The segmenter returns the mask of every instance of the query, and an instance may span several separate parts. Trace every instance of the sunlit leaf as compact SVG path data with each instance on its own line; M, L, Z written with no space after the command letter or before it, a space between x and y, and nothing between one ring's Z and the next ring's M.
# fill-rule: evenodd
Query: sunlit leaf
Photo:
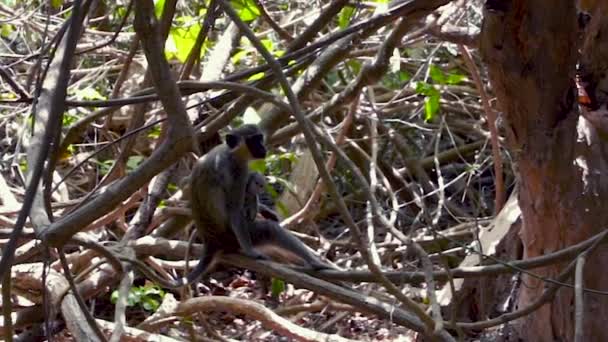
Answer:
M0 35L5 38L8 38L10 34L14 31L14 26L11 24L3 24L1 25L0 26Z
M159 125L155 125L149 129L147 136L154 139L158 139L159 138L161 133L161 129Z
M248 55L248 51L244 50L239 50L232 56L231 60L233 64L237 64L242 63L244 58Z
M156 311L156 309L160 306L160 302L157 300L156 299L145 296L142 300L142 306L145 310L150 311Z
M63 4L63 0L51 0L50 3L52 8L55 9L59 9L61 8Z
M165 45L165 53L168 59L177 58L181 63L185 62L195 44L196 40L202 26L193 18L189 16L183 16L176 20L180 25L171 29L170 34Z
M440 106L439 102L440 98L439 94L435 94L437 95L427 96L425 99L425 121L431 121L435 116L438 111Z
M157 19L160 19L164 8L165 0L154 0L155 8L155 15Z
M338 24L341 29L346 29L344 28L348 27L355 12L355 8L351 6L344 6L338 15Z
M452 72L447 75L446 83L449 84L453 85L461 83L462 81L466 79L466 76L462 74L460 74L456 72Z
M264 39L260 40L262 44L268 51L272 53L274 50L274 43L269 39Z
M94 88L92 87L88 87L83 89L78 89L74 91L74 96L79 100L105 100L106 98Z
M250 0L231 0L231 4L239 16L239 18L245 22L251 21L260 16L260 12L256 5L254 1Z
M263 78L264 78L265 74L264 72L259 72L261 73L257 73L251 76L246 80L250 81L254 81L259 80Z
M265 160L254 160L249 163L249 169L252 171L260 173L265 173L267 168Z
M436 94L438 94L438 90L432 85L425 82L417 82L415 90L416 93L422 95L430 96Z
M144 158L145 157L136 155L137 156L130 156L127 161L126 166L127 166L127 170L130 171L134 170L144 159Z
M437 83L440 84L446 84L446 82L447 78L445 74L440 68L433 64L431 64L430 67L429 74L432 80Z

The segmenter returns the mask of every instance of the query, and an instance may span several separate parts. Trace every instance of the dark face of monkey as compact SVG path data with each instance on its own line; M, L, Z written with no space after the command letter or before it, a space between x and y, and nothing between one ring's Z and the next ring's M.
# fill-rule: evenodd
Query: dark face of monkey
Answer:
M243 125L232 132L227 134L226 139L226 144L232 149L239 147L241 143L245 144L252 158L257 159L265 158L267 151L264 145L264 136L255 125Z
M266 149L264 145L264 136L260 134L248 137L245 141L248 148L254 158L261 159L266 157L266 153L267 153Z

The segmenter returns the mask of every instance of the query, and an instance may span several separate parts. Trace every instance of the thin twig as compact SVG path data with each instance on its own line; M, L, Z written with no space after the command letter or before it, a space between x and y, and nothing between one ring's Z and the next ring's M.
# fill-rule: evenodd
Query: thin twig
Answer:
M584 265L586 260L586 256L583 252L576 260L575 281L575 325L574 342L584 342L584 307L584 294L583 290L584 282Z
M477 67L473 61L470 53L467 47L461 44L458 47L464 61L467 66L479 92L484 110L486 114L488 124L491 136L492 153L494 161L494 170L496 179L495 184L496 189L495 200L495 213L497 213L501 210L505 203L506 194L504 182L503 167L502 159L500 153L500 146L498 138L498 131L496 125L496 113L490 105L490 99L486 92Z

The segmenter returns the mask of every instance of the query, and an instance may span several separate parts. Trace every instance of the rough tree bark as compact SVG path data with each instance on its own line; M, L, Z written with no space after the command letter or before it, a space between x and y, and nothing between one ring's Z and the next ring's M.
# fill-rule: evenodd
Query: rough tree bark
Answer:
M581 115L576 103L575 72L577 60L581 62L585 79L590 82L591 97L603 102L601 94L606 71L607 51L605 43L606 25L601 23L590 37L596 40L579 54L580 41L574 0L501 1L489 0L486 4L482 31L481 50L506 126L509 149L515 159L519 173L520 201L524 224L520 234L524 248L524 258L545 254L578 242L605 229L608 222L608 177L604 176L608 170L608 155L600 124ZM574 331L574 294L571 288L561 288L553 301L518 322L523 341L572 341ZM585 293L585 341L608 341L608 297ZM608 290L608 273L604 270L608 262L608 249L599 247L585 265L584 285L588 288ZM526 276L519 291L518 306L521 308L540 296L545 286L538 280ZM536 271L542 275L554 278L565 265L561 264ZM608 17L595 16L600 21L608 22Z

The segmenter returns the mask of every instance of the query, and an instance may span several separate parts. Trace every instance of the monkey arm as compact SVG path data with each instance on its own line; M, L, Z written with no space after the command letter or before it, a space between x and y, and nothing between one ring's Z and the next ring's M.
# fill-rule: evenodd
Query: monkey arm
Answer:
M249 226L250 224L245 220L244 213L242 212L244 204L244 200L242 196L241 199L235 198L225 201L227 207L225 212L230 216L228 217L230 228L238 242L243 254L254 259L268 259L263 254L255 250L252 243Z
M267 206L261 203L258 203L259 208L259 212L264 218L277 222L281 221L280 220L280 218L278 214L274 210Z
M232 216L230 220L231 226L233 232L236 237L240 247L243 254L249 257L256 259L268 259L266 256L259 252L254 249L249 231L249 224L243 219L243 215L238 211L237 214Z

